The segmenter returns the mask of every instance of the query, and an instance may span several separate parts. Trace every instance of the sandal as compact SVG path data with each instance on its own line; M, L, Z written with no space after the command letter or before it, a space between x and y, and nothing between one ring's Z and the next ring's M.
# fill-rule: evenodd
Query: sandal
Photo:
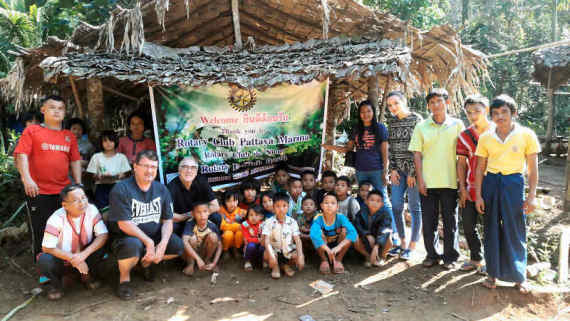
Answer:
M53 301L61 299L63 296L63 291L59 288L53 286L49 286L47 293L47 297L48 299Z
M334 265L333 269L335 274L341 274L345 272L345 270L343 264L339 261L335 261L333 265Z
M134 293L130 286L129 285L129 281L121 283L119 283L117 290L117 294L120 299L125 300L130 300L134 297Z
M330 274L330 266L328 262L329 261L322 261L320 265L319 270L322 274Z
M478 265L475 264L471 261L465 261L460 268L461 271L467 272L472 271L478 268Z
M525 295L530 293L530 289L528 283L526 282L522 282L524 283L517 283L516 282L515 287L519 292L521 294L525 294Z
M480 284L482 285L482 286L488 289L495 289L496 287L496 279L492 278L488 278Z
M253 271L253 267L251 263L252 262L246 261L248 262L245 262L244 266L244 270L249 272L252 271Z
M288 264L284 264L282 267L284 273L289 277L290 277L294 276L295 272Z
M281 276L279 269L276 270L271 272L271 277L274 279L279 279Z

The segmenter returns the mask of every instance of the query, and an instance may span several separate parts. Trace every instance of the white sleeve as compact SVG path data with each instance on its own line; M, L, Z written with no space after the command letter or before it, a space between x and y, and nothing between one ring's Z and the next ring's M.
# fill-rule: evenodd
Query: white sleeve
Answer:
M59 235L62 231L63 226L62 225L62 221L59 216L55 215L51 215L46 224L46 226L42 243L42 247L51 248L56 248L59 241Z
M262 226L262 235L270 235L271 229L272 224L270 224L271 219L270 219L266 221L265 221Z
M120 157L120 161L121 163L119 167L119 174L125 173L131 170L127 157L124 154L120 153L119 152Z
M97 153L92 156L90 161L86 170L89 173L96 174L97 172L97 167L98 163L99 153Z
M299 236L300 234L300 232L298 224L296 220L292 219L293 224L291 224L292 231L292 235L295 236Z

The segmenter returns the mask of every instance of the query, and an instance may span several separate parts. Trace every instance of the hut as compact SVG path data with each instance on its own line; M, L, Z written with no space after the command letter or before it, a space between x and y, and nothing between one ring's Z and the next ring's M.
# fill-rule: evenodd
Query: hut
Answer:
M93 129L102 128L115 118L105 117L112 108L145 104L149 96L147 87L177 84L206 85L222 82L262 89L282 82L301 83L324 77L330 78L326 139L331 142L336 124L347 115L349 103L367 97L375 104L383 104L382 96L396 87L410 94L425 92L435 83L447 88L458 102L464 95L476 91L487 72L483 54L464 45L455 31L450 26L440 26L428 31L421 31L387 13L374 10L352 0L193 0L140 0L131 8L117 8L104 25L94 26L82 23L69 40L50 38L41 48L21 49L14 69L6 79L0 80L0 96L6 101L13 101L19 110L24 109L36 98L48 92L56 91L71 99L75 114L89 119ZM272 70L266 62L280 55L291 58ZM223 73L216 62L223 60ZM299 62L308 64L301 68Z

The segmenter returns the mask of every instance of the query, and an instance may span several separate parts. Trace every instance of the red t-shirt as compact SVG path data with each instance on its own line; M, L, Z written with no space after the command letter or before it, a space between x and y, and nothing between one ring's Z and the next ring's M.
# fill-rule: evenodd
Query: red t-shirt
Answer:
M144 138L140 140L134 140L128 136L120 137L117 152L122 153L127 156L130 164L133 164L135 160L138 153L145 150L155 150L156 148L153 140L149 138Z
M248 222L249 221L244 221L241 225L242 231L244 238L247 243L259 243L260 241L259 237L260 237L261 232L260 227L260 223L254 225Z
M26 154L28 157L30 174L32 178L38 186L40 194L47 195L58 194L66 185L70 184L69 174L70 162L82 160L78 150L78 144L75 135L69 130L54 130L43 127L39 125L30 125L24 131L13 154Z
M471 201L475 201L476 197L475 192L475 171L477 164L477 158L475 154L479 137L479 134L475 130L474 126L472 125L466 129L459 134L456 149L456 154L461 155L467 157L467 166L468 164L466 181L467 185L467 189L470 195Z

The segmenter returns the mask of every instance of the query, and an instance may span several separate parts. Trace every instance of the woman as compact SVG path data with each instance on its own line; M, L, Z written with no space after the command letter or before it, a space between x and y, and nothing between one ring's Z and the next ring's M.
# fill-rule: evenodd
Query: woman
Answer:
M128 117L127 122L129 125L129 135L120 138L117 152L126 155L131 165L132 165L138 153L144 150L155 150L156 147L152 139L144 137L145 125L144 116L138 112L134 112Z

